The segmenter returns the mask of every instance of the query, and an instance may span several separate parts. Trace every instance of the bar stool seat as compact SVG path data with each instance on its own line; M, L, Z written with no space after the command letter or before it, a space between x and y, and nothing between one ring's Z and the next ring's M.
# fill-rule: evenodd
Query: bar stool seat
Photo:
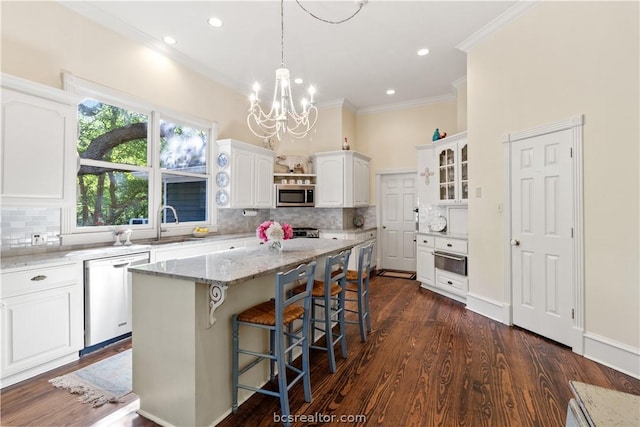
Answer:
M314 284L311 292L313 297L323 297L325 292L325 286L324 281L314 280ZM330 286L329 294L332 296L338 295L341 292L342 288L341 286L334 282ZM303 285L299 285L291 291L296 294L303 292L305 290Z
M276 319L275 310L275 300L270 300L259 304L248 309L242 312L237 315L238 321L273 326L275 326ZM295 320L302 318L304 311L303 307L296 305L285 307L283 314L283 322L287 325ZM304 286L301 291L300 293L305 291Z
M315 261L308 264L304 264L285 273L277 273L275 283L275 298L255 305L232 316L232 412L236 414L238 407L238 392L240 388L276 397L280 400L282 419L285 426L290 426L290 412L288 394L290 388L299 381L303 380L305 401L311 402L310 368L309 363L309 333L311 313L311 292L316 265ZM259 364L264 360L269 360L270 376L272 382L275 378L275 367L277 364L278 376L278 390L274 391L240 383L240 376ZM269 348L267 352L240 347L239 329L240 325L265 329L269 331ZM300 369L291 364L293 350L299 347L301 351L302 365ZM299 283L306 283L298 294L292 296L286 289ZM291 325L298 319L302 320L302 328L295 333L291 332ZM240 354L251 358L241 369L240 364ZM290 382L287 378L288 370L296 375Z

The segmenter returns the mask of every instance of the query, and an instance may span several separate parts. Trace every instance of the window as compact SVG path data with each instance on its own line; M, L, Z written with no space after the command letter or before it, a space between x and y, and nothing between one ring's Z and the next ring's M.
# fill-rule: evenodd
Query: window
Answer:
M209 196L211 170L209 158L213 155L210 144L214 130L212 124L140 103L114 91L65 75L65 88L85 98L77 105L78 133L77 150L79 157L77 177L77 201L75 215L69 214L64 234L111 232L116 228L131 228L135 230L148 230L148 234L138 233L138 237L151 236L159 220L177 228L186 227L182 234L190 231L195 224L214 225L215 213ZM170 209L159 209L165 205L171 205L176 211L180 225L175 226L176 219Z

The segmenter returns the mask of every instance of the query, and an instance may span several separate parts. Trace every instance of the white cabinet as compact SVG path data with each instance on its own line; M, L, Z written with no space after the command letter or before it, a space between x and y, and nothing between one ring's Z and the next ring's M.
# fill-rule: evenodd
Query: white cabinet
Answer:
M227 175L226 179L216 179L217 186L216 200L218 208L272 208L274 203L273 183L275 152L254 145L230 139L217 141L218 149L218 160L219 174L223 173Z
M2 286L0 303L1 333L1 367L2 387L7 386L78 359L78 351L83 348L84 323L82 265L78 263L32 268L9 269L2 272Z
M434 249L435 241L434 237L422 234L418 234L416 238L416 243L417 247L416 254L417 263L416 270L416 279L421 282L421 286L425 288L425 285L434 285L435 271L434 257L433 253Z
M320 232L320 238L344 240L354 240L362 242L353 248L350 256L348 269L353 270L358 270L358 262L359 250L373 241L374 243L374 247L372 255L371 267L372 271L377 265L377 230L343 230L345 231Z
M317 153L313 155L314 167L317 177L316 195L315 207L361 207L368 206L370 202L369 192L370 172L370 158L354 151L335 151L329 152Z
M439 181L436 175L439 171L436 163L433 144L421 145L416 147L417 151L417 169L418 175L417 180L418 200L420 205L431 204L435 203L438 199L439 189Z
M77 165L76 143L77 125L75 98L64 92L3 74L2 79L2 106L0 188L0 200L4 206L49 206L58 207L75 205L75 177Z
M435 143L435 156L437 164L436 174L438 182L438 201L441 203L467 203L469 190L468 173L468 158L467 151L468 147L466 131L444 139L440 142Z

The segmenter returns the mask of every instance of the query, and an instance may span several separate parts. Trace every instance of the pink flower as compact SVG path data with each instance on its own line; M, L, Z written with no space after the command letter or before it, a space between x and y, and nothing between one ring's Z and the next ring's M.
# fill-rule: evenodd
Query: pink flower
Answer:
M264 242L268 241L270 237L272 238L287 240L293 238L293 230L290 224L284 223L282 225L276 221L268 220L259 225L256 230L256 236Z

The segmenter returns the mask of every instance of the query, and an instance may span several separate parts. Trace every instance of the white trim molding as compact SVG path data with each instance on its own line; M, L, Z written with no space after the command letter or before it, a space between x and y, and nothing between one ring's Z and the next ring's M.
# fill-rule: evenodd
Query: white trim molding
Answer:
M640 380L640 348L635 347L592 333L588 332L584 334L584 356L589 359L631 376Z
M583 354L585 350L584 327L585 320L584 309L584 234L583 157L583 115L579 114L564 120L547 124L533 128L505 134L502 138L503 146L503 163L504 179L503 183L504 199L504 239L503 243L504 259L504 298L510 305L512 301L512 254L510 241L512 232L511 197L511 170L512 142L569 129L573 132L571 146L574 160L572 169L573 181L573 203L574 209L572 221L574 226L573 247L574 262L572 290L574 315L571 334L571 346L574 353ZM512 324L512 304L508 311L508 324Z
M466 308L471 311L507 325L511 325L510 312L510 305L506 303L485 297L468 291L466 299Z
M525 1L520 1L500 15L455 47L458 49L467 53L489 36L501 29L528 11L537 4L538 0L529 0Z

